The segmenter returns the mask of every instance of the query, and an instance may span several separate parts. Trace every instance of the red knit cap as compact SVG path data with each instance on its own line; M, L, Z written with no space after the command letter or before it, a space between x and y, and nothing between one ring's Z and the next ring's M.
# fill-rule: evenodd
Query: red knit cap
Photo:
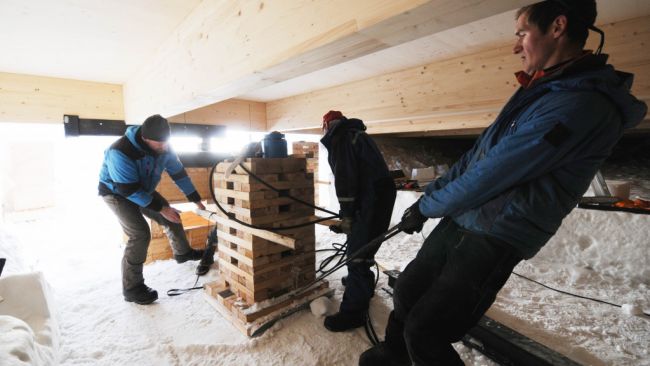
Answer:
M335 111L331 110L323 116L323 122L322 129L326 131L329 127L329 123L334 120L338 120L343 118L344 117L342 113L339 111Z

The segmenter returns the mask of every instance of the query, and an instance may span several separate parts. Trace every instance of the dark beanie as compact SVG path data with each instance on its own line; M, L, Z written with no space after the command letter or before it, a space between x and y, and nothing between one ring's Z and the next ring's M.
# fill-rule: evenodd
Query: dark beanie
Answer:
M161 116L157 114L149 117L146 119L141 128L142 137L151 140L159 141L160 142L164 142L168 140L170 136L170 128L169 124L167 120Z

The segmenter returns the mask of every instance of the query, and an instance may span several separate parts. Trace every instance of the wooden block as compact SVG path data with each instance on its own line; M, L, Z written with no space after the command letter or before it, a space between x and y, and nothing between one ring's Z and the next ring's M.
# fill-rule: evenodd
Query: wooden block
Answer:
M208 211L201 211L200 215L210 220L223 224L224 227L234 228L268 240L288 247L293 249L295 239L267 231L247 227L230 220L221 213L216 215Z
M206 200L210 199L209 186L209 173L212 168L186 168L185 170L192 181L197 191L202 199ZM187 199L180 189L176 185L166 172L162 175L161 180L156 189L158 192L170 202L187 202Z
M191 247L197 249L202 249L205 245L211 224L209 220L207 220L192 212L182 212L180 215L186 236ZM151 263L156 260L164 260L173 258L173 253L167 237L163 234L162 236L153 236L149 244L147 258L145 264ZM163 232L162 226L151 220L151 225L156 231Z

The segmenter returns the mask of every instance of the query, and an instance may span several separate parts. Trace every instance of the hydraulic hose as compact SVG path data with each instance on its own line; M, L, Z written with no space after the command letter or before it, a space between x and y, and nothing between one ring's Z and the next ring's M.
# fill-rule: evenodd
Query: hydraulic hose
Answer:
M211 196L216 205L222 213L226 215L229 219L247 227L274 232L276 232L298 228L304 227L339 217L339 215L320 207L311 204L290 195L286 195L284 196L309 207L332 214L333 216L322 218L304 223L282 227L268 227L253 225L237 219L233 213L226 210L221 205L216 198L213 184L214 180L213 176L216 169L217 163L211 169L209 181L209 188ZM241 164L239 165L255 179L257 179L271 189L279 193L281 191L251 173Z

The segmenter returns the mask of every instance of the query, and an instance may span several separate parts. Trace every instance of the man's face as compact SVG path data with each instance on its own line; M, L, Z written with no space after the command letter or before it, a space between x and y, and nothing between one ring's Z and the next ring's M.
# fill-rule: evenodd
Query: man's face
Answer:
M528 14L524 13L517 18L515 33L517 40L513 50L514 54L520 55L522 61L523 71L530 75L534 74L537 71L553 66L547 64L556 46L553 34L550 30L544 35L536 25L528 24Z
M161 142L144 138L143 139L148 146L154 151L159 154L165 153L168 149L168 142Z

